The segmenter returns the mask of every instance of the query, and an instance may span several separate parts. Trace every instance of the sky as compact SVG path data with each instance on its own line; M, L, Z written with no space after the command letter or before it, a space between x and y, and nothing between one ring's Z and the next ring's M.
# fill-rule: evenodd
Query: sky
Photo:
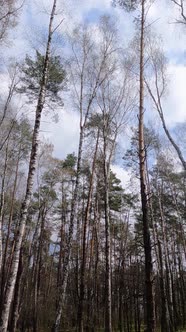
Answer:
M164 111L167 124L171 130L179 123L186 121L185 97L186 85L186 27L175 23L179 15L179 11L170 0L156 0L150 8L148 14L148 21L151 28L156 34L161 36L162 44L168 63L168 73L169 83L166 97L163 102ZM97 24L100 16L105 14L110 15L115 17L117 21L120 37L125 45L132 37L135 31L134 24L134 13L126 13L120 8L112 8L110 0L70 0L67 2L58 0L58 14L56 18L57 22L64 18L57 36L60 52L68 54L68 49L66 49L64 36L66 32L70 32L79 23ZM26 54L33 55L35 50L39 45L44 44L48 23L52 0L26 0L25 5L19 19L19 23L9 36L10 43L1 52L6 60L13 56L21 61ZM54 153L57 158L64 158L67 154L77 150L79 127L78 122L79 116L65 104L63 109L59 116L59 120L56 124L48 114L43 117L41 133L44 137L54 144ZM122 168L122 159L113 165L113 169L120 178L123 184L125 184L129 174ZM6 73L3 73L0 85L2 90L6 92ZM150 116L150 120L158 123L157 115L153 111Z

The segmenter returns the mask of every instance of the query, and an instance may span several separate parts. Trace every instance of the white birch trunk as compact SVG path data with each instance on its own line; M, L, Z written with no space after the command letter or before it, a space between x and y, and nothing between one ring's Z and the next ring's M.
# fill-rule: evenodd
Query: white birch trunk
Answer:
M28 209L30 202L33 189L33 185L35 172L36 168L36 160L38 151L39 135L40 126L41 120L41 114L44 106L46 91L46 87L48 71L49 63L50 50L52 37L52 27L55 14L57 0L54 0L50 18L46 51L42 80L36 109L35 122L32 140L32 145L30 158L29 169L27 179L27 184L25 196L21 209L20 224L16 238L15 248L14 252L13 259L10 276L7 287L3 309L1 318L0 327L0 332L7 332L9 316L10 312L11 304L13 299L14 291L17 275L20 256L20 252L22 244L23 237L25 232L26 221L28 213Z
M3 252L3 239L2 228L3 218L4 202L5 184L5 180L7 167L8 157L8 145L7 143L6 152L4 168L2 183L1 193L0 202L0 277L2 272Z

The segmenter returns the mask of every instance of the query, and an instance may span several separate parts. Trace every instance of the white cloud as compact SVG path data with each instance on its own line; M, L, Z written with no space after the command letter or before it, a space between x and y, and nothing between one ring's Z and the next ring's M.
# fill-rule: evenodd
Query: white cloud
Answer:
M121 184L124 189L126 189L127 188L129 184L130 176L129 172L123 169L123 168L118 165L113 164L111 167L112 170L121 181Z
M59 117L59 122L57 123L51 122L49 116L45 116L43 119L41 129L41 134L43 133L45 137L49 139L54 145L54 153L56 157L60 158L64 158L68 154L73 152L77 153L79 137L79 115L75 112L73 112L65 111L65 109Z

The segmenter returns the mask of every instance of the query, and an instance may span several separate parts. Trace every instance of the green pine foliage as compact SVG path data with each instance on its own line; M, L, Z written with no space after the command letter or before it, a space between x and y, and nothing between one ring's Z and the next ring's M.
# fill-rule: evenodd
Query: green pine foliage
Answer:
M26 56L25 61L21 68L22 74L22 80L21 87L17 88L19 92L27 94L30 98L37 97L39 92L40 86L42 82L42 77L44 65L45 57L38 51L37 51L34 59L28 55ZM53 102L62 100L60 95L61 91L65 89L66 85L66 72L62 63L60 56L50 56L49 67L47 82L46 88L47 94L47 98L48 96L51 100Z

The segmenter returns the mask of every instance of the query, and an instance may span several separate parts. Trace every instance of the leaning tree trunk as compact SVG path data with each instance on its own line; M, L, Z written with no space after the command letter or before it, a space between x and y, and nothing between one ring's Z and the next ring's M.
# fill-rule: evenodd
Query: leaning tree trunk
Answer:
M52 36L53 32L52 27L55 14L57 0L54 0L50 18L46 51L44 66L38 101L36 109L35 122L33 134L32 139L32 143L30 159L29 167L25 197L21 208L21 212L19 226L16 238L13 258L10 276L8 283L1 319L0 326L0 332L6 332L8 324L10 309L14 293L15 286L19 264L21 247L23 238L25 231L26 221L28 213L28 209L30 202L33 189L33 185L36 166L36 161L38 150L39 136L39 132L41 120L41 116L44 105L46 92L46 88L48 72L50 52Z
M186 171L186 161L181 151L180 147L176 143L170 132L167 127L165 120L163 109L161 101L161 97L158 89L158 85L156 83L157 97L157 101L154 95L147 82L146 81L146 85L149 93L156 107L158 113L160 117L161 122L165 133L168 139L175 150L181 163L183 167L184 171Z
M155 332L155 310L153 288L153 274L152 251L151 244L149 223L148 204L147 188L146 179L146 158L144 136L144 39L145 17L145 0L142 0L141 4L142 8L141 17L141 25L140 48L140 90L139 113L139 153L140 175L141 198L142 210L143 232L143 237L145 257L145 287L146 309L146 318L145 316L146 324L146 332Z
M162 125L167 136L167 137L177 153L177 154L184 169L186 172L186 162L179 147L174 140L169 131L166 125L163 112L161 112L163 111L159 112L160 118L162 122Z

